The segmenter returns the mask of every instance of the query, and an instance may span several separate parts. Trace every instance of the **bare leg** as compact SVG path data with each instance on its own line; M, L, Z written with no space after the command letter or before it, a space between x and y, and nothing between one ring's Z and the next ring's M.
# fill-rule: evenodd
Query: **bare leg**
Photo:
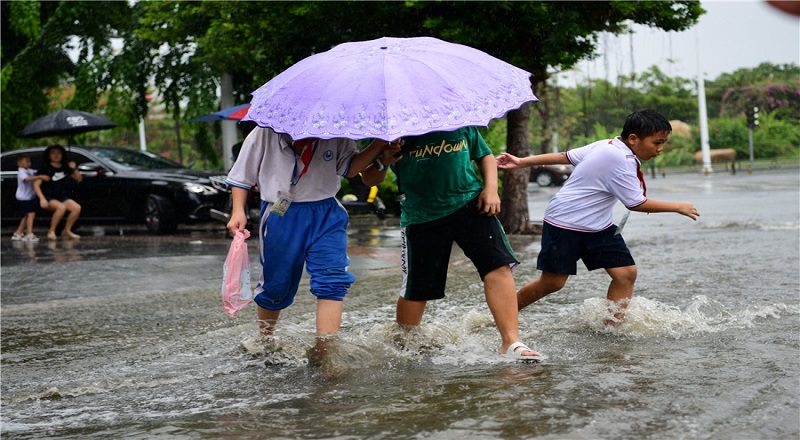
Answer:
M486 300L501 336L502 342L500 353L504 354L510 345L520 341L518 322L518 311L516 305L516 288L510 266L502 266L487 274L484 278L484 288ZM522 355L530 356L540 354L533 351L524 351Z
M52 216L51 220L50 227L47 234L48 239L57 239L56 232L55 232L58 225L66 212L66 208L65 204L59 201L55 200L50 200L46 209L52 212Z
M31 212L26 215L25 219L26 225L25 223L26 233L27 235L33 234L33 225L35 217L35 212Z
M614 314L615 321L608 320L605 324L617 325L623 321L625 316L624 311L633 295L634 285L637 275L637 265L606 269L607 273L611 276L612 280L608 288L607 297L608 300L615 303L618 309Z
M281 312L280 310L269 310L258 306L257 308L259 327L259 332L260 336L265 337L269 337L273 335L275 326Z
M343 301L319 299L317 303L316 328L317 335L316 339L315 346L308 354L310 364L318 366L324 365L325 360L329 355L330 350L334 350L338 341L338 332L340 328L343 308Z
M22 234L23 232L27 221L28 215L26 214L21 220L18 227L14 233L15 234Z
M64 230L62 231L62 235L71 238L79 238L79 235L72 232L72 228L79 217L81 212L81 207L78 203L73 200L69 199L64 204L69 213L66 220Z
M396 323L402 326L417 326L421 323L427 301L412 301L399 297L398 299L396 313Z
M569 276L565 274L557 274L543 271L538 279L528 283L521 288L517 294L517 301L518 311L548 295L557 291L564 287Z
M341 301L318 299L317 304L316 325L317 337L322 338L326 338L334 336L338 333L341 323L343 308L343 302Z

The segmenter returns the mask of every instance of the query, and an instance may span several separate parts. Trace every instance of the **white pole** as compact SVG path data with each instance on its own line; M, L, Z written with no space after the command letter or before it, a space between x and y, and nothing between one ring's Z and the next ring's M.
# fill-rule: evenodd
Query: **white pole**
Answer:
M706 100L703 75L701 65L700 47L699 38L699 33L696 29L696 45L698 72L698 106L701 141L701 146L703 165L703 173L708 174L713 173L713 169L711 165L707 115Z
M146 139L145 132L145 128L144 119L142 118L139 123L139 132L140 150L144 152L147 151Z
M225 170L229 170L233 166L232 147L237 141L237 134L236 121L225 120L221 122L222 129L223 157ZM221 109L225 109L234 106L233 87L233 82L231 74L226 73L222 75L220 91L221 99Z

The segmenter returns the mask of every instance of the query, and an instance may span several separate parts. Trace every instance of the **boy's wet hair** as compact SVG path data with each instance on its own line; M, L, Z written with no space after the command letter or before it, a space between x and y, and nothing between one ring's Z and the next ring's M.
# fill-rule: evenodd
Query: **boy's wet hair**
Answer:
M622 139L626 139L631 134L636 134L638 137L643 138L654 135L660 132L665 132L670 133L672 129L671 125L667 119L660 113L654 110L648 109L644 109L633 112L626 119L621 135Z
M29 155L27 154L21 154L17 157L16 162L17 164L26 159L31 159Z

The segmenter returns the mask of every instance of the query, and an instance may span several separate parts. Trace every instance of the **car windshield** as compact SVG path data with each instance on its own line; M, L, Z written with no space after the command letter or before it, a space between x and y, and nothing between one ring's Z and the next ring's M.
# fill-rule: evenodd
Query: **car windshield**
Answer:
M121 169L128 170L178 169L186 168L177 163L148 152L144 152L132 149L92 147L87 149L93 153L98 157Z

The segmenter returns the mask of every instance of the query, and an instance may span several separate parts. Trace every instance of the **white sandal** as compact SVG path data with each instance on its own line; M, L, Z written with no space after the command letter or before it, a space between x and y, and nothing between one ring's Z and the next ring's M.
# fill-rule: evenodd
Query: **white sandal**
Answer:
M505 353L500 356L522 362L530 362L537 363L543 361L543 356L539 353L534 351L527 347L523 342L517 342L510 345ZM521 354L527 351L531 351L537 354L535 355L523 355Z

